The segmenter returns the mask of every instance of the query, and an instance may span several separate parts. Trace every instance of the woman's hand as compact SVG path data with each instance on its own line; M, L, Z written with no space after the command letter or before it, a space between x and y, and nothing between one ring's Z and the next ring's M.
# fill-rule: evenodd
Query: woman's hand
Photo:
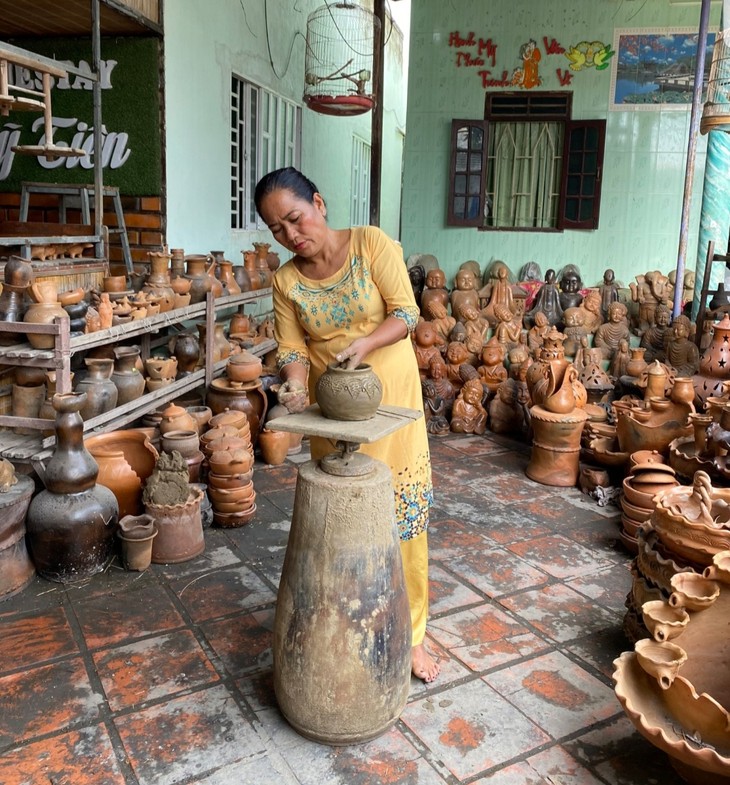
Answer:
M308 393L306 386L298 380L294 379L282 383L277 392L277 398L279 403L287 408L290 414L298 413L304 410L309 404Z
M337 354L335 358L339 363L344 364L347 369L354 369L359 366L370 351L370 346L367 338L358 338L348 347Z

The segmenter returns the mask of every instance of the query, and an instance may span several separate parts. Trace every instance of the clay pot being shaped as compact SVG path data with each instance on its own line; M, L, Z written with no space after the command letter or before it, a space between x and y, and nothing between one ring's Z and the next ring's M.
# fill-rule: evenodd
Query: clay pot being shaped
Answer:
M270 430L264 428L259 435L258 444L264 462L269 465L278 465L283 464L286 459L290 445L290 436L287 432Z
M56 436L56 447L46 467L43 478L46 488L31 501L27 517L28 540L37 570L43 577L64 583L84 579L104 569L113 556L114 532L118 518L118 505L113 494L108 488L96 484L98 465L83 444L83 420L79 412L86 399L85 393L55 394L53 401L57 414L55 426Z
M84 361L87 367L87 377L76 384L76 391L86 393L86 401L81 410L81 415L85 422L94 417L111 410L117 405L118 393L117 388L111 379L114 363L113 359L101 358L86 358Z
M343 368L338 363L331 363L317 381L315 395L323 415L329 419L349 421L367 420L374 416L382 399L382 384L369 364L363 363L354 369Z
M114 352L116 359L114 369L111 375L111 379L118 391L117 404L119 406L137 399L143 394L145 387L145 378L139 371L137 364L140 353L140 348L136 346L114 347Z
M50 302L40 302L32 303L25 312L23 317L23 321L28 324L51 324L57 319L69 319L68 315L60 303L54 300ZM28 341L34 349L52 349L55 345L55 336L52 334L36 334L29 331L27 334Z

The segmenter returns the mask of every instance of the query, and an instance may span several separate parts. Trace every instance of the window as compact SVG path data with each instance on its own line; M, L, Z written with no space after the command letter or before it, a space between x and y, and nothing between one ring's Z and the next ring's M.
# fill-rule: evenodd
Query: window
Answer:
M263 227L257 216L253 199L255 185L263 175L277 168L288 166L299 166L301 147L300 137L301 121L301 109L295 104L267 90L234 75L232 79L231 108L231 227L235 229L255 229Z
M351 207L350 224L354 226L368 225L370 221L370 186L371 164L371 148L367 142L355 136L353 139L352 160Z
M567 229L595 229L598 225L601 174L605 133L605 120L571 121L572 94L568 92L545 92L519 93L486 93L485 121L452 120L450 185L447 224L453 226L474 226L484 229L501 229L551 231Z

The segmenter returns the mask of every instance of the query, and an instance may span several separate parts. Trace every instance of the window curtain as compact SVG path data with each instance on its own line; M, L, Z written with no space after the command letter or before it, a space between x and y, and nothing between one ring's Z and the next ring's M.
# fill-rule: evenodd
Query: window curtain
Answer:
M490 200L487 224L493 227L538 228L556 227L559 201L561 155L562 151L563 124L559 122L492 123L489 144L489 153L488 196Z

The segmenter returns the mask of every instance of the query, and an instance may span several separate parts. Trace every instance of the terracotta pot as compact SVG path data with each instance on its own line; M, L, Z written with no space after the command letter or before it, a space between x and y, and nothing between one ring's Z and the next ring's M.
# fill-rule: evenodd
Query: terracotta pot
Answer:
M253 456L248 449L238 449L240 450L213 452L209 458L209 464L211 471L221 477L225 476L232 477L241 474L247 474L252 468L254 460Z
M254 491L253 482L249 481L238 486L239 487L225 489L218 487L210 487L208 491L210 498L215 508L218 504L230 503L237 503L250 502L254 496ZM234 510L227 510L229 512ZM226 510L220 510L225 512Z
M178 366L177 374L178 378L185 376L195 371L200 355L200 346L196 336L188 332L183 332L171 339L168 345L171 353L177 360Z
M52 324L56 318L69 320L68 315L60 304L59 302L39 302L31 304L25 313L23 319L24 322L30 324ZM35 334L28 331L27 336L28 340L32 347L36 349L52 349L55 345L55 336L51 334Z
M243 313L236 313L231 318L229 324L229 335L247 334L250 329L250 320L248 316Z
M264 428L259 435L258 445L264 462L270 465L279 465L285 462L290 446L290 437L289 433L282 431L272 431Z
M208 484L208 488L221 489L234 489L251 481L253 476L253 469L246 472L238 474L218 474L210 471L207 476Z
M150 504L146 505L146 510L154 519L158 528L158 536L153 540L152 563L177 563L189 560L204 552L205 546L201 515L202 491L197 487L191 489L188 501L183 504L164 506Z
M208 424L212 417L212 412L209 407L196 405L194 406L187 406L186 409L187 413L196 421L198 434L200 437L208 428Z
M144 571L150 566L152 557L153 542L158 532L156 527L152 533L143 538L131 538L124 536L121 531L117 533L121 546L122 563L126 570L131 571Z
M140 353L139 347L127 347L115 347L114 351L116 359L114 369L111 375L111 380L117 388L117 405L119 406L137 399L145 392L145 380L143 374L138 370L137 363Z
M17 482L6 492L0 494L0 601L13 595L25 587L32 579L36 572L35 567L28 554L26 546L26 531L25 522L26 514L35 486L32 479L22 475L16 477Z
M647 363L644 359L644 355L646 351L646 347L634 347L630 349L630 359L627 365L626 372L628 376L638 378L647 367Z
M525 473L529 478L546 485L555 486L572 486L576 484L579 471L580 438L587 416L581 408L567 414L552 413L537 405L531 408L534 437L530 460Z
M249 430L248 419L245 412L237 410L227 410L211 417L209 424L210 428L223 428L227 427L234 428L241 435L245 435L245 431ZM243 429L244 433L240 433Z
M231 348L223 330L223 325L217 323L214 329L213 352L213 363L217 363L221 360L229 357ZM198 323L197 327L199 334L199 338L200 354L198 364L204 366L207 328L204 323Z
M670 397L673 402L680 403L684 403L689 405L693 405L695 398L695 393L692 377L676 377L672 389Z
M197 428L194 430L176 430L163 432L161 436L161 445L164 452L172 453L175 449L186 459L192 456L196 456L200 449L200 443Z
M177 361L175 357L163 358L165 357L149 357L145 362L145 369L149 378L157 380L168 379L174 379L177 374Z
M213 290L214 284L221 285L214 276L215 262L211 260L209 256L205 255L187 255L185 259L187 267L186 275L191 281L191 286L189 291L191 296L191 304L193 304L204 301L208 292Z
M11 286L23 288L29 286L34 280L34 275L31 263L18 256L10 256L4 267L4 285L10 284Z
M103 284L103 291L109 293L115 293L124 292L127 288L126 276L120 275L122 276L110 276L104 277L102 284Z
M251 281L248 273L244 266L238 265L233 267L233 274L236 281L242 293L251 290Z
M83 361L87 367L87 376L76 384L76 392L84 392L87 396L87 400L81 410L81 416L86 421L116 407L118 398L118 390L111 378L114 365L114 360L103 358L87 358Z
M248 277L249 281L248 291L253 291L262 288L259 272L256 266L256 255L255 251L241 251L244 259L244 265L243 267Z
M206 402L215 415L229 409L245 412L248 419L252 444L256 444L259 432L263 424L268 405L267 397L262 387L260 379L247 384L231 382L227 379L214 379L206 392Z
M316 399L324 416L330 419L349 421L367 420L374 416L382 398L382 384L369 365L364 363L353 369L344 368L332 362L317 381L315 392Z
M46 397L46 385L28 386L21 386L13 384L11 394L11 412L13 416L35 418L39 417L41 408ZM23 428L15 428L16 432L21 433L30 433L35 432L31 429Z
M261 374L262 368L262 362L260 358L246 351L243 351L238 354L231 356L226 367L226 373L229 379L240 382L251 382L258 378Z
M163 410L159 428L160 432L163 436L170 431L192 431L197 433L197 423L193 417L183 408L175 404L171 404Z
M79 411L87 398L84 394L70 393L54 396L54 407L56 411L56 448L46 467L43 478L46 489L33 498L27 514L28 541L37 570L43 577L64 583L84 579L104 569L113 556L113 534L118 518L118 503L109 488L96 484L98 469L97 463L85 447L83 440L83 421Z
M221 283L222 283L226 294L232 295L241 293L241 289L234 277L233 272L233 263L227 260L218 261L219 279Z

